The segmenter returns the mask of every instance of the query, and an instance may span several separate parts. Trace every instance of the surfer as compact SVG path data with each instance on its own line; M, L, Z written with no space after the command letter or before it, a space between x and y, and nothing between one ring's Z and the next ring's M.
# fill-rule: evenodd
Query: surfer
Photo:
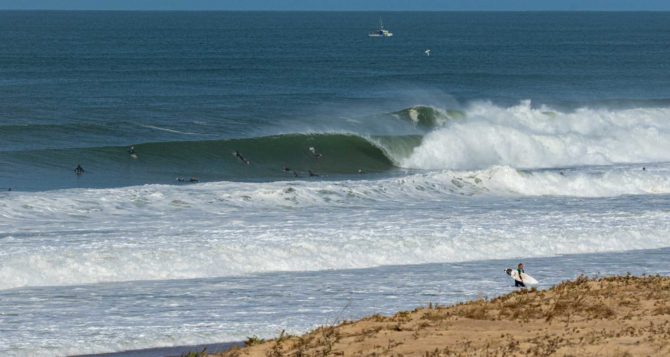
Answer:
M137 159L138 157L135 151L134 146L130 146L127 151L130 157L134 159Z
M525 285L523 281L522 273L524 273L524 265L521 263L519 263L517 267L517 271L519 279L520 280L516 280L515 278L515 287L525 287Z
M129 155L132 159L138 159L138 156L136 152L135 151L134 146L130 146L127 151Z
M315 173L310 170L308 170L308 173L310 177L318 177L321 176Z
M250 165L250 161L245 158L237 149L233 154L233 155L241 161L245 163L246 165Z
M81 165L79 163L76 168L74 170L75 174L78 176L82 175L85 171Z
M196 177L192 176L189 180L189 182L194 183L200 182L198 181L200 180Z
M314 147L309 147L309 151L313 154L312 155L316 160L320 159L323 155L320 153L318 153Z
M287 166L284 166L283 171L286 173L292 173L295 178L300 177L297 171L292 169Z

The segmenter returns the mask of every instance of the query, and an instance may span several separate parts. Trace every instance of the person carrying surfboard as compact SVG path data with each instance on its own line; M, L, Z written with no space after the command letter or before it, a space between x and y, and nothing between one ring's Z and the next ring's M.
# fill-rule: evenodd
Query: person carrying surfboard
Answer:
M523 281L522 273L524 273L524 267L523 263L519 263L517 267L517 271L519 279L520 280L516 280L515 278L515 287L525 287L525 285Z
M504 270L507 275L515 281L515 287L521 287L525 288L529 285L533 286L539 284L537 280L531 276L525 273L524 267L523 263L519 263L516 269L508 268Z

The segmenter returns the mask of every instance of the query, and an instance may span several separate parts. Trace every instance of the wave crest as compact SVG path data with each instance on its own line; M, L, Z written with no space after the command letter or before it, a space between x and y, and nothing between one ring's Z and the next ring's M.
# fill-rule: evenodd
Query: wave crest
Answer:
M572 112L559 112L547 107L533 108L530 101L525 101L516 106L506 108L487 103L475 103L466 110L466 120L452 121L445 126L429 133L423 139L421 145L414 149L410 156L400 161L400 165L406 168L471 170L503 165L519 168L541 168L628 163L663 162L670 160L670 108L643 108L616 110L582 108Z

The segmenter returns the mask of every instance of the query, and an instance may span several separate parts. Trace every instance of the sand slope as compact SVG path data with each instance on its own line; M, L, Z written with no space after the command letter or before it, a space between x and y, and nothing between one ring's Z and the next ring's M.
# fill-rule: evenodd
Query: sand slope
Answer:
M489 301L481 300L448 307L431 307L417 309L411 312L401 312L391 317L374 316L355 322L346 322L336 326L323 327L300 337L284 336L272 341L262 342L250 339L246 348L230 351L220 356L499 356L670 356L670 277L636 277L626 276L591 280L584 278L562 283L546 291L518 291Z

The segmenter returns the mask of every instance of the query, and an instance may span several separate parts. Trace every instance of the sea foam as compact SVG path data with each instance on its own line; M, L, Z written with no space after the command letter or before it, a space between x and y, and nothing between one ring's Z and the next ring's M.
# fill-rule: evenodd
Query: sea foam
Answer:
M76 189L35 193L19 192L5 194L0 202L2 252L0 256L0 289L30 286L83 284L118 281L179 279L242 275L251 273L277 271L304 271L443 262L609 251L666 247L670 226L666 211L670 190L667 165L656 164L644 170L634 165L581 168L561 172L554 170L522 171L505 166L473 171L439 171L378 180L340 181L305 181L254 183L221 182L186 186L153 185L112 189ZM631 199L631 194L651 195L656 198Z
M670 108L641 108L616 110L583 108L570 112L557 111L547 107L534 108L529 101L523 101L518 106L504 107L485 102L472 103L465 111L466 119L449 121L446 125L431 132L425 136L421 145L408 157L398 160L402 167L426 169L480 169L498 165L506 165L517 168L543 168L626 163L670 162Z

